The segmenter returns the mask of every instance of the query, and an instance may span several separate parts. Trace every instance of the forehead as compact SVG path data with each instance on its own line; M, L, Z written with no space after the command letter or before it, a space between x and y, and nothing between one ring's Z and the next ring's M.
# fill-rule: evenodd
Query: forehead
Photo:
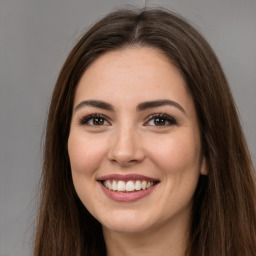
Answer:
M90 99L95 98L106 101L111 100L120 100L133 102L135 100L144 100L142 101L153 100L156 98L171 98L175 97L183 101L191 99L190 93L188 92L186 84L178 69L172 64L170 59L163 53L159 50L152 48L135 46L137 47L130 47L106 53L101 56L92 63L84 73L78 84L75 97L75 103L85 99Z

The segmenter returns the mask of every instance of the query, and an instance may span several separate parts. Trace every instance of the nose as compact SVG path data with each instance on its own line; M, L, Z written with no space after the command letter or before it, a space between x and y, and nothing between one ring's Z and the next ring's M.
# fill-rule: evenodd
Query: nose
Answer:
M135 129L131 127L125 127L117 130L113 135L111 139L109 152L108 155L109 160L113 163L119 164L120 166L125 167L133 166L133 165L142 161L145 157L145 156L141 141L141 137Z

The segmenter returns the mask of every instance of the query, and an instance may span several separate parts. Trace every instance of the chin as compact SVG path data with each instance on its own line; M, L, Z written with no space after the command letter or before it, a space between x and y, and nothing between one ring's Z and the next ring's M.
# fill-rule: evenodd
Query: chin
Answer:
M102 220L99 221L102 223L103 229L108 230L109 230L120 233L140 233L146 230L150 227L150 222L147 218L143 218L137 213L125 210L127 211L124 213L115 214L111 214L110 218L106 218L107 216Z
M147 223L147 226L139 223L131 223L125 222L127 223L119 223L111 224L107 226L103 225L103 230L108 230L112 232L127 234L143 233L144 232L149 228Z

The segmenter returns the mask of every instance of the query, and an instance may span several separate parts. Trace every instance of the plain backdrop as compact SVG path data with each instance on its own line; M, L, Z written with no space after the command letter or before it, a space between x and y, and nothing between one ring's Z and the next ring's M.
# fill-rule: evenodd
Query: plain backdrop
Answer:
M23 256L31 255L34 231L37 192L39 183L42 160L42 149L41 144L43 131L45 126L46 114L51 94L60 69L69 51L85 30L96 21L111 10L129 6L143 7L142 0L53 0L0 0L0 256ZM256 163L256 101L256 0L157 0L147 1L147 6L158 6L165 7L180 14L188 19L203 34L213 47L221 62L228 79L238 107L242 123L249 145L254 163Z

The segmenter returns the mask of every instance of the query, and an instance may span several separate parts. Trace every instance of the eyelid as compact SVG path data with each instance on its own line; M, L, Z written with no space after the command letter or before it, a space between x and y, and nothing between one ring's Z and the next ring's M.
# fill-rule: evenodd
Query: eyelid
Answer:
M164 113L155 113L150 115L149 115L143 125L146 126L155 126L161 128L159 127L164 127L175 125L177 125L177 120L168 114ZM106 126L106 125L107 124L98 125L88 124L88 122L94 118L101 118L106 122L108 123L107 126L109 126L111 125L111 120L106 115L99 113L91 113L93 114L89 114L82 116L79 120L79 124L82 126L86 125L89 126L93 127L93 126L97 127L98 126ZM153 125L147 124L152 120L156 118L161 118L165 120L169 123L167 124L161 125Z
M111 123L108 117L107 118L104 114L94 113L92 114L90 114L86 115L79 119L79 124L82 125L93 126L98 126L96 125L89 125L88 122L89 120L90 122L90 119L96 118L100 118L104 119L104 121L108 122L109 125L111 125Z
M159 125L159 127L169 126L176 125L177 125L177 123L176 119L169 115L170 114L162 113L157 113L153 114L148 117L147 116L146 123L143 125L148 126L154 126L152 125L147 125L147 123L155 118L162 118L166 120L166 121L170 123L167 125ZM156 126L157 128L157 125L153 125Z

